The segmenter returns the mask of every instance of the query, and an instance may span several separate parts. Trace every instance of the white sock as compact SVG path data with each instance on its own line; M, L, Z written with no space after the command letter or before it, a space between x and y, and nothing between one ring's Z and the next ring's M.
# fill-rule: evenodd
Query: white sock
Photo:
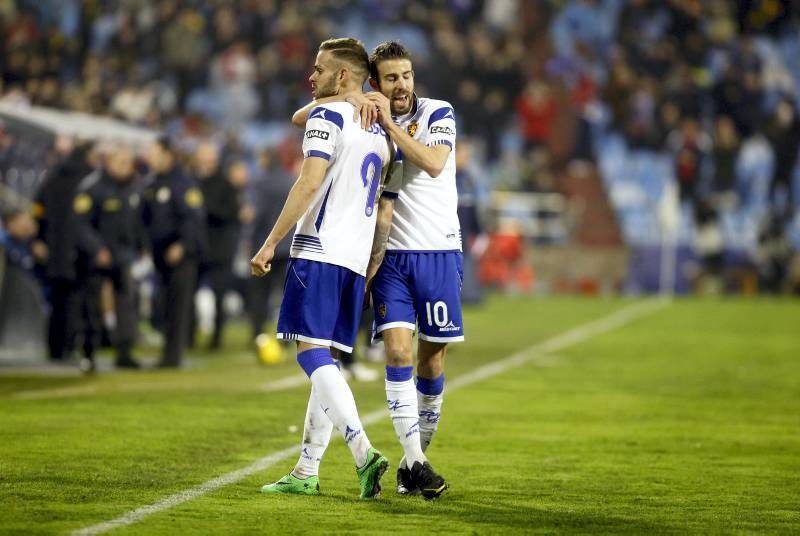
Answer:
M443 399L444 381L444 374L435 379L428 379L417 376L417 384L416 384L420 435L420 446L423 453L427 450L438 427ZM409 465L404 458L400 465L407 468Z
M400 442L404 452L404 458L411 465L418 461L425 463L426 459L420 446L420 424L417 406L416 388L412 378L413 367L392 367L386 366L387 378L385 384L387 403L397 437Z
M440 417L443 400L443 392L436 395L427 395L417 391L420 429L420 442L422 451L425 452L430 444L434 434L438 428L438 424Z
M305 478L318 475L321 460L329 443L333 428L333 423L323 410L312 385L304 424L303 439L301 446L301 451L299 459L292 472L297 478Z
M363 466L367 459L367 452L371 445L359 417L354 399L351 390L338 369L334 364L317 367L310 376L315 394L322 406L323 410L343 436L355 460L357 468Z

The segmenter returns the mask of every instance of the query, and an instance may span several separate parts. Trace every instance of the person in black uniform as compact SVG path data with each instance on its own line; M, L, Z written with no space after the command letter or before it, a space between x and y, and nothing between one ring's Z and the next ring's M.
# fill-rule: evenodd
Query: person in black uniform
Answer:
M78 245L90 268L86 279L87 305L87 343L97 346L102 324L101 291L105 281L110 280L113 289L115 320L112 327L112 342L116 351L116 367L121 368L139 368L138 363L132 359L131 352L137 333L136 287L131 272L131 267L143 247L139 197L133 179L135 175L134 156L128 147L120 145L108 151L106 163L102 172L93 183L84 185L86 189L76 196L73 206L79 220ZM88 356L90 370L94 368L92 357Z
M50 359L57 361L64 360L73 348L76 335L81 328L79 311L81 267L78 262L78 251L76 243L77 223L73 209L73 202L80 183L93 170L88 163L88 145L75 146L73 140L60 135L55 142L55 153L58 160L36 194L31 211L39 225L38 238L34 245L38 260L43 264L46 290L51 309L48 324L48 346Z
M203 208L203 196L195 181L186 175L177 164L176 156L168 139L162 137L150 146L146 158L154 176L143 192L143 218L159 283L159 291L165 318L164 335L165 339L160 367L179 367L184 350L188 341L193 297L196 286L199 262L205 250L205 216Z
M264 236L268 234L278 217L294 181L294 177L281 164L270 149L264 149L259 156L260 175L258 179L253 181L250 190L251 204L254 208L255 213L251 228L250 243L253 254L259 249ZM275 305L280 303L280 296L276 296L288 267L290 251L290 240L287 236L281 241L276 249L271 270L275 277L250 278L249 283L248 301L253 339L263 332L266 322L272 319L275 309Z
M201 279L205 280L213 292L215 300L215 320L210 349L219 349L225 319L223 302L226 292L233 287L233 261L239 241L240 231L241 192L248 180L248 171L244 161L234 160L228 163L225 170L220 165L219 149L211 143L203 143L198 146L194 160L194 172L200 186L205 204L208 242L213 245L203 262Z

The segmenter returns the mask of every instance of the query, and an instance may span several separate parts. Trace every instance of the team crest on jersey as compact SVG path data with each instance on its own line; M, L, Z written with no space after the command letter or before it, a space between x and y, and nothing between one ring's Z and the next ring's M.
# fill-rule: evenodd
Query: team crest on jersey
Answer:
M386 305L385 303L381 303L378 308L378 312L381 318L385 319L387 311Z
M418 128L418 123L415 121L413 121L408 125L407 130L408 134L412 137L414 137L416 133Z

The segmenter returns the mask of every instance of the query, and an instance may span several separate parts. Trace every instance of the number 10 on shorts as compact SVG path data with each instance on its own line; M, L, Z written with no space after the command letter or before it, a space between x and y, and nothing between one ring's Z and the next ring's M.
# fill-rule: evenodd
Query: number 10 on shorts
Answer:
M439 327L445 327L448 322L448 312L446 303L442 301L437 301L432 306L431 302L426 302L427 324L432 327L434 324Z

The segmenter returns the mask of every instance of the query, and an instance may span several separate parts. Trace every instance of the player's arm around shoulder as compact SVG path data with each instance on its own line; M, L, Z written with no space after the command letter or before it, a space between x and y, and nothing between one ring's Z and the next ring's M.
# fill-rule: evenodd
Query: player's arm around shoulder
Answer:
M389 99L379 92L367 93L367 97L374 101L378 107L379 121L380 123L407 160L435 178L439 176L444 168L454 144L455 136L455 126L452 113L452 108L447 105L450 112L449 118L453 123L451 130L453 140L448 143L438 143L426 145L416 140L392 120Z
M360 120L362 128L367 129L376 122L378 117L377 106L359 90L338 95L316 99L294 112L291 120L293 125L300 128L305 128L310 114L315 108L321 105L337 102L349 102L354 108L354 120Z

